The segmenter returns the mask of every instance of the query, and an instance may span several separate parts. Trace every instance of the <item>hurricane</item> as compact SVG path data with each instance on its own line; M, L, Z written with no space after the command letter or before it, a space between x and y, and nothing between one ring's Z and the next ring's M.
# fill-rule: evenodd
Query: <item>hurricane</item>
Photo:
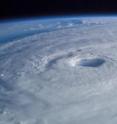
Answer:
M117 17L72 17L64 18L60 17L58 18L52 18L25 20L6 22L0 22L0 124L116 124L117 122Z

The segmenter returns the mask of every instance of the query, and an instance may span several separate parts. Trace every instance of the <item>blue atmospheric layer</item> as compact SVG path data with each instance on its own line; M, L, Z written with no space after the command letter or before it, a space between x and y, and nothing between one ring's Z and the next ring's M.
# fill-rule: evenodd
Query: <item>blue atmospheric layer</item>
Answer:
M65 26L68 22L72 23L76 25L82 25L81 21L79 21L83 18L91 18L93 17L98 18L98 16L95 15L95 16L71 16L55 17L44 17L40 18L20 19L16 19L0 21L0 43L4 43L17 40L21 38L22 38L36 34L58 30L57 25L58 22L62 23L61 24L61 28L69 28ZM102 18L109 17L117 17L115 16L104 16L102 15ZM42 25L46 26L42 28L41 28L38 26L39 24ZM99 18L100 17L101 17L100 15Z

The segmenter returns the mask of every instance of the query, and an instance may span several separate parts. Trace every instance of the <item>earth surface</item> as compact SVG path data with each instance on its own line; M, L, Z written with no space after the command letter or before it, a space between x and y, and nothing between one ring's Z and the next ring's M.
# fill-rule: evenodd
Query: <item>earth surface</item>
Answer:
M0 25L0 124L117 124L117 17L111 17L79 17L57 18L52 18L12 21L1 22Z

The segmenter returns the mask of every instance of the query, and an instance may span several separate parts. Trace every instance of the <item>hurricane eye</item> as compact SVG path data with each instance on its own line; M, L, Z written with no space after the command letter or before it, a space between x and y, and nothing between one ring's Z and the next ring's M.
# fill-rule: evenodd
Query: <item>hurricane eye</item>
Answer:
M103 63L104 65L105 60L100 58L94 58L92 59L81 59L79 63L80 66L93 67L98 67L102 65Z

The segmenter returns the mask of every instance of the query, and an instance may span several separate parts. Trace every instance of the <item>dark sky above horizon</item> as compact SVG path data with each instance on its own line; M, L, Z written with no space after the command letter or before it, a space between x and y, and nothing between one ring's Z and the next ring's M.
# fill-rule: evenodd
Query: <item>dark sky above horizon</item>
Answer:
M117 2L112 0L1 0L0 7L0 18L7 18L24 17L36 16L53 15L59 15L76 14L106 14L117 13Z

